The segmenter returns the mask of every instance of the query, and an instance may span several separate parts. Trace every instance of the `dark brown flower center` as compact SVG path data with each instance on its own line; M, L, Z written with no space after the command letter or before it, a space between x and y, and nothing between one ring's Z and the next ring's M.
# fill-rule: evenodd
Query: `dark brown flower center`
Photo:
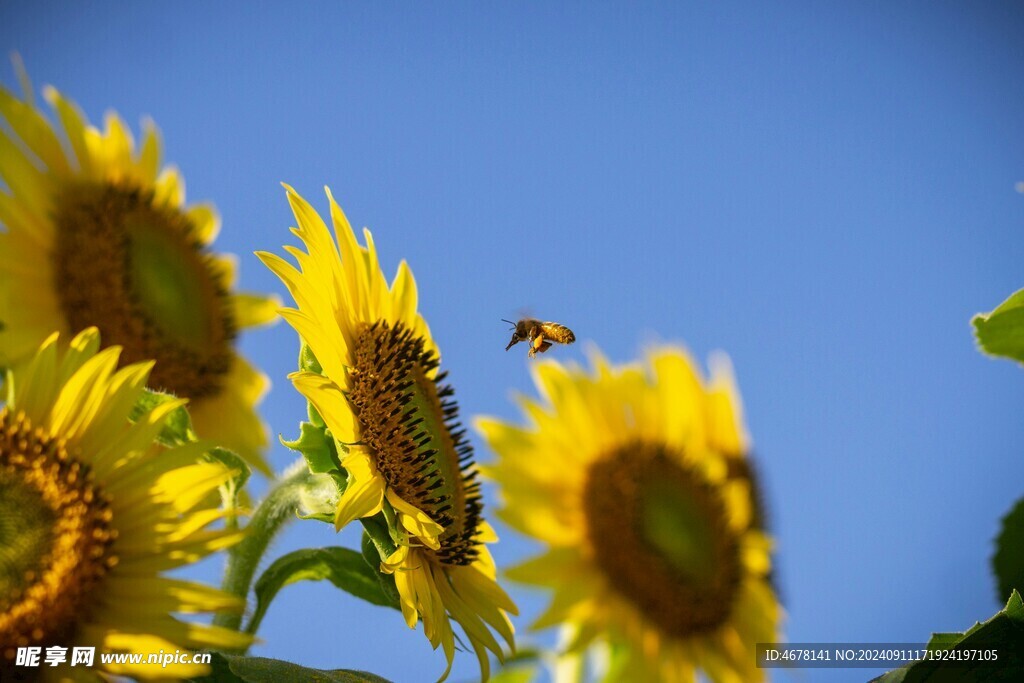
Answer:
M635 605L642 615L670 635L683 638L711 631L728 620L738 590L741 568L737 539L728 526L725 506L716 488L664 445L634 442L614 450L589 467L584 496L589 538L598 563L617 592Z
M69 454L63 442L52 437L39 427L34 428L23 413L14 414L6 408L0 411L0 649L0 673L14 661L17 647L65 645L94 602L98 584L118 560L112 548L117 535L111 525L112 513L109 501L94 480L88 467Z
M481 519L482 505L472 449L458 420L458 409L452 386L440 384L447 373L432 374L440 364L434 352L425 350L424 340L400 324L391 326L383 320L363 329L357 343L348 399L363 428L363 441L373 452L378 470L389 486L404 500L420 509L445 528L436 555L441 563L453 565L469 565L478 555L478 544L474 539Z
M56 218L55 284L61 306L73 333L90 326L99 327L104 344L123 346L122 361L126 364L155 359L156 365L150 377L151 386L194 399L219 392L230 366L235 328L221 271L195 237L195 228L186 214L174 208L155 206L152 193L112 184L83 183L67 188L57 201Z

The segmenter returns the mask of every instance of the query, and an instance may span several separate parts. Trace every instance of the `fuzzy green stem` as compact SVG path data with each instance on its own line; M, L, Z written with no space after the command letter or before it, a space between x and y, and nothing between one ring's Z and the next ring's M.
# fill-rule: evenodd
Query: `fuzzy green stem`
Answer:
M311 476L302 459L286 471L256 509L246 529L246 537L229 551L222 583L222 589L247 601L255 573L272 539L288 522L296 518L296 506L300 490L308 483ZM243 614L236 612L221 612L214 616L213 624L240 631Z

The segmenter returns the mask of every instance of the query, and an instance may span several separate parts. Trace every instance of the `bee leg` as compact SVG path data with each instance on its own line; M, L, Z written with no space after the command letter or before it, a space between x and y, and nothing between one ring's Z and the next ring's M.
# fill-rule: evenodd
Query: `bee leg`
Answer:
M529 353L529 357L534 357L538 351L542 352L546 350L546 348L550 346L550 342L546 342L543 334L537 334L531 341L531 345Z

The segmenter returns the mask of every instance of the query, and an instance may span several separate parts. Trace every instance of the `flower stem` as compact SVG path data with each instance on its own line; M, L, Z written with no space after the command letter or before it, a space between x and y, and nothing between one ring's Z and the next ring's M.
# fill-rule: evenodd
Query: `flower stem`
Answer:
M290 521L295 518L296 506L299 492L308 482L311 476L302 458L283 474L256 509L247 525L245 538L229 550L221 589L247 600L256 570L273 537ZM214 616L213 624L240 631L243 614L236 612L220 612Z

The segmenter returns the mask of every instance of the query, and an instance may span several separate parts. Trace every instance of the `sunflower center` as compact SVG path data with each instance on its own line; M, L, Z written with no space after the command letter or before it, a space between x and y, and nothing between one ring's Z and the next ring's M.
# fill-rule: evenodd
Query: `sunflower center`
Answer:
M14 660L17 647L58 645L68 641L75 626L92 605L97 584L118 561L112 547L117 533L111 527L112 512L107 498L94 482L89 468L70 455L63 444L39 428L34 428L23 413L13 414L6 407L0 413L0 648L0 668Z
M363 441L374 453L377 467L388 486L404 500L420 509L445 528L437 555L440 562L453 565L471 564L479 552L474 538L481 519L482 505L471 446L465 439L466 432L457 421L458 409L452 386L441 384L446 373L434 374L439 364L438 356L425 349L425 341L399 323L393 326L382 320L362 330L357 342L348 399L363 428Z
M218 392L230 367L234 322L216 264L203 250L190 219L179 210L154 205L152 193L110 184L83 183L69 188L57 203L56 222L59 231L55 256L56 287L61 305L73 333L92 325L99 327L104 343L123 346L122 360L127 364L153 359L157 361L149 380L152 386L195 399Z
M681 638L711 631L729 618L741 575L737 540L729 529L724 505L715 488L664 446L637 441L617 449L589 467L584 495L589 538L598 562L619 594L634 604L640 612L666 632Z

